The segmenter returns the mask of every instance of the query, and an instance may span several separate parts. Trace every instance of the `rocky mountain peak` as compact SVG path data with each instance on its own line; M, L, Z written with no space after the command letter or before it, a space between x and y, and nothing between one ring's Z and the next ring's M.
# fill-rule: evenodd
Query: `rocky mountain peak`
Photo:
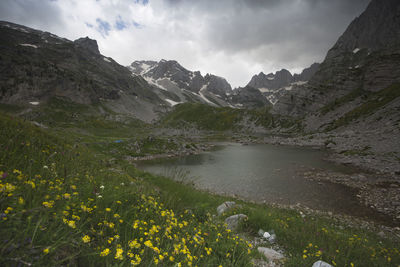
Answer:
M328 53L327 58L332 57L344 51L351 52L365 48L369 49L371 51L378 50L384 47L400 46L400 1L396 0L372 0L365 11L358 17L353 20L346 30L338 40L332 49Z
M398 59L400 51L400 1L396 0L372 0L364 12L358 17L353 20L331 49L329 50L325 59L318 71L309 82L314 87L324 87L326 92L335 87L335 92L339 91L343 94L356 88L362 88L368 91L377 91L388 86L394 81L400 81L400 70L398 67Z
M231 85L225 80L227 79L214 75L210 74L206 74L204 78L204 79L207 84L207 90L215 94L220 96L224 96L232 91Z
M74 41L74 43L83 48L96 54L100 55L100 52L98 46L97 41L88 37L82 37L84 38L80 38Z
M310 67L306 68L299 74L295 74L294 73L293 78L295 82L302 81L306 81L310 80L312 76L316 73L319 68L320 64L318 63L313 63Z
M286 69L282 69L278 71L274 73L276 74L270 73L266 75L262 72L261 71L258 75L254 75L248 84L248 86L255 88L262 88L266 89L273 90L286 86L290 83L292 82L293 77L291 73L287 70Z

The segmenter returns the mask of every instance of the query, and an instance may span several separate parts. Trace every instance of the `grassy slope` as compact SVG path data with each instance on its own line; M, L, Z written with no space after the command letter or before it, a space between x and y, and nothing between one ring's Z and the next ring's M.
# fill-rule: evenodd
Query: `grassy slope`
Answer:
M136 264L140 259L142 266L155 265L157 261L165 265L174 265L177 261L186 265L190 262L199 266L249 266L250 256L255 255L246 243L224 229L219 220L211 217L217 205L229 198L209 194L170 180L141 172L124 162L112 163L107 146L93 151L91 146L75 146L71 138L63 139L52 134L52 129L45 131L7 115L0 115L0 152L0 168L1 174L0 197L1 223L0 230L0 265L13 265L24 262L39 265L129 265L131 260ZM313 262L319 259L342 266L349 266L353 263L357 266L398 266L400 258L396 243L376 237L374 233L339 226L328 220L314 216L302 217L298 212L261 205L243 203L241 207L224 216L237 212L245 213L250 218L241 226L246 235L255 235L259 228L266 230L274 229L278 236L277 243L287 251L287 266L311 266ZM135 221L139 227L134 229ZM140 245L135 244L135 239Z
M300 127L299 123L289 118L275 116L270 113L268 108L263 108L251 110L236 109L228 107L213 107L208 105L196 103L184 103L176 106L173 111L169 113L160 121L163 126L178 127L183 127L187 125L194 126L202 130L219 131L235 131L246 130L246 126L242 123L247 120L258 126L262 126L266 128L271 128L278 127L299 129Z
M347 125L353 121L363 117L368 116L400 96L400 84L394 84L378 92L368 93L361 90L356 90L328 105L324 107L320 112L325 113L346 102L354 99L358 96L362 96L367 99L364 102L364 103L350 111L334 121L327 127L327 131L335 129L339 127Z

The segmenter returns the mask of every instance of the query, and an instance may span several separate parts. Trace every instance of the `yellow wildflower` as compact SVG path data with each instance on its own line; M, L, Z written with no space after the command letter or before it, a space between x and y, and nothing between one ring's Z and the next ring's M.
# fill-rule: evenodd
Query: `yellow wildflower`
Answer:
M88 235L84 235L86 236L82 237L82 241L85 243L91 242L89 241L91 240L90 237Z
M100 254L101 257L107 256L110 252L110 249L107 248L103 250Z
M69 221L68 222L68 226L72 228L76 228L75 221L71 220Z
M44 250L43 248L43 253L46 254L50 253L49 252L49 248L45 248Z
M122 248L118 248L117 247L115 256L114 258L119 260L123 260L123 250Z

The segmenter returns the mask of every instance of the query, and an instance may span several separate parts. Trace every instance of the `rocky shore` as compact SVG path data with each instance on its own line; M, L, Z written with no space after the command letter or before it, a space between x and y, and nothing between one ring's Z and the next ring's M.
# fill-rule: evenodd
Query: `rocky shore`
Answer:
M320 170L309 170L300 175L308 179L315 181L326 181L347 186L356 190L356 195L360 203L381 213L390 216L396 224L400 225L400 162L395 147L379 142L374 142L375 139L371 133L365 133L361 136L351 132L343 132L345 133L327 134L321 133L297 137L285 137L273 136L264 138L264 143L280 145L288 145L327 150L327 160L340 164L344 164L354 167L354 172L350 174L337 173Z

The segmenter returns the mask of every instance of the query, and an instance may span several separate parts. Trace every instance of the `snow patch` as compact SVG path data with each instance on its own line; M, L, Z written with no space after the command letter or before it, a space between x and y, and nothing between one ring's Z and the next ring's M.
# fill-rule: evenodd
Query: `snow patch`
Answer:
M154 68L156 66L151 66L151 65L144 63L142 63L138 66L142 69L141 74L142 75L146 73L150 70Z
M354 68L356 69L360 67L360 65L356 65Z
M40 102L34 101L32 102L28 102L32 105L39 105Z
M274 77L267 77L268 80L274 80L276 78Z
M8 24L5 24L6 27L16 30L21 31L27 33L29 33L29 31L23 28L17 27L12 26Z
M208 84L204 85L203 86L199 91L199 93L200 97L208 103L214 105L214 103L213 103L206 98L202 92L208 87Z
M163 90L168 91L168 89L167 89L161 85L156 82L158 81L156 81L152 78L144 76L143 77L148 83L153 85Z
M294 82L290 84L292 85L303 85L308 83L308 81L297 81L299 82Z
M103 60L107 62L111 63L111 60L105 57L103 57Z
M165 99L165 101L166 101L172 106L174 106L181 103L183 102L176 102L172 100L168 99Z
M277 99L274 95L269 95L271 96L266 96L266 99L273 105L275 105L276 104L278 100Z
M355 54L360 51L360 48L355 48L353 51L354 55Z
M32 44L28 44L22 43L24 44L18 44L25 47L31 47L36 49L39 47L37 46Z
M264 88L258 88L258 89L261 93L265 93L268 92L268 93L276 91L274 89Z

